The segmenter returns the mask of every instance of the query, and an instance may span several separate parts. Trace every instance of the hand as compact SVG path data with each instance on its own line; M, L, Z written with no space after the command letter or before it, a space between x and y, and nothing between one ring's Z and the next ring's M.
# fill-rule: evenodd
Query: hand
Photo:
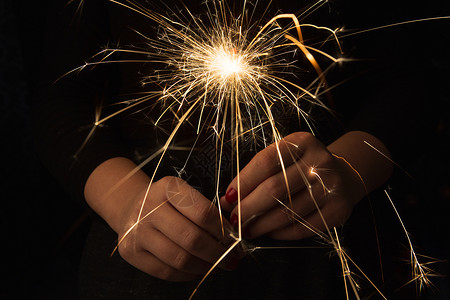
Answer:
M360 138L367 138L374 141L374 136L359 132L347 135L333 143L330 148L342 153L347 159L334 155L318 140L311 134L304 132L296 132L283 139L278 143L271 145L257 154L239 173L241 217L242 231L245 238L254 238L265 235L275 239L290 240L305 238L331 227L343 224L349 217L353 207L367 192L366 176L377 176L381 174L380 178L367 178L370 190L388 177L390 163L383 162L387 171L370 173L370 169L373 165L371 159L375 163L379 163L380 157L372 158L373 154ZM226 196L221 198L221 204L224 210L231 211L230 222L236 227L238 211L237 176L228 187ZM363 159L365 152L369 161ZM356 161L355 167L349 162ZM357 171L361 167L361 172Z
M230 245L232 240L223 236L219 214L215 206L211 202L181 179L174 177L166 177L152 184L152 185L143 207L142 220L127 235L128 229L135 224L145 195L145 191L136 198L133 204L125 214L125 225L119 233L119 237L125 237L119 245L119 253L130 264L147 273L162 279L174 281L192 280L205 274L228 249L225 244ZM226 269L233 268L238 258L230 255L220 266ZM227 226L226 233L230 232L231 226Z
M151 185L150 190L146 194L149 178L141 171L131 177L127 181L115 186L108 196L102 198L91 191L95 188L96 179L113 183L124 176L118 176L114 179L102 176L114 169L119 173L130 174L128 166L134 168L131 162L123 158L116 158L99 166L88 180L85 193L92 207L98 211L119 235L118 251L127 262L139 269L158 278L171 281L186 281L196 279L204 275L222 256L227 250L232 241L227 234L232 229L230 224L224 219L225 234L224 238L217 208L199 192L177 177L165 177ZM232 269L237 266L237 257L232 252L220 262L219 267L226 269Z

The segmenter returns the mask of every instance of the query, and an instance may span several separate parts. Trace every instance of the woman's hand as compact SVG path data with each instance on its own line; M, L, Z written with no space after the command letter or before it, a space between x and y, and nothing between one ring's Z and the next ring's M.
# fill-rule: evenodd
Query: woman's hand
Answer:
M136 166L130 161L124 158L115 158L105 162L95 169L88 181L85 188L86 199L93 209L97 211L119 235L118 252L128 263L149 274L165 280L176 281L185 281L195 279L205 274L227 250L232 241L228 236L232 226L225 220L225 237L224 237L217 208L201 194L181 179L174 177L165 177L153 183L147 193L149 178L141 171L137 171L133 176L129 176ZM231 253L218 265L226 270L236 268L239 258ZM122 181L125 176L129 177L126 181Z
M239 173L239 197L237 177L230 183L225 196L221 198L221 206L231 212L230 224L237 226L238 218L238 198L240 199L242 232L245 238L254 238L265 235L275 239L290 240L305 238L331 227L343 224L350 216L353 206L367 193L385 181L390 176L391 168L390 161L363 142L368 141L387 155L387 150L375 137L363 132L350 132L326 147L311 134L304 132L297 132L286 137L276 144L271 145L257 154Z

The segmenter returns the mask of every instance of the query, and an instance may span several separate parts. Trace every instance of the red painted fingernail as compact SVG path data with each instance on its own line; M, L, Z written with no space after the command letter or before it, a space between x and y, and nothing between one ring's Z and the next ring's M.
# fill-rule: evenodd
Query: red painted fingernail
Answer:
M236 203L238 199L238 195L237 191L233 188L229 188L225 196L226 201L231 204Z
M238 218L237 214L232 214L230 218L230 223L232 226L236 228L238 224Z

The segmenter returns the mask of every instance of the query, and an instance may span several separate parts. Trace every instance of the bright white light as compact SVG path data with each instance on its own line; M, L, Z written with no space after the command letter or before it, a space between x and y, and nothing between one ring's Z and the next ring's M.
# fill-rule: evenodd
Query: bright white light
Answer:
M235 50L231 50L227 52L222 50L216 52L214 56L211 60L210 65L210 71L223 78L228 78L232 76L239 79L239 74L242 74L245 70L245 63L243 57L235 53Z

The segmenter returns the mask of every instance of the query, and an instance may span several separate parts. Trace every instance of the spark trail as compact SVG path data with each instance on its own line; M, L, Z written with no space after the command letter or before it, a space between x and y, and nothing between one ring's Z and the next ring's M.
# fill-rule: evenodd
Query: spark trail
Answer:
M164 109L154 125L169 119L174 125L163 147L140 164L138 169L156 158L157 163L147 190L148 193L159 169L180 128L188 123L195 123L195 135L210 134L215 138L217 156L216 169L221 171L222 153L225 143L230 143L235 159L235 169L240 171L240 140L250 139L265 146L275 142L287 190L289 190L286 172L278 143L283 139L273 108L280 103L288 107L298 115L299 122L303 122L314 132L310 121L312 117L304 107L310 105L330 110L321 97L330 90L325 79L328 70L345 59L335 57L314 44L308 44L303 30L307 28L324 37L324 43L335 43L336 49L341 49L336 29L301 23L301 18L293 14L278 14L264 22L255 13L256 9L245 0L236 14L230 7L227 1L214 0L205 2L206 15L196 16L184 5L183 12L169 16L157 13L133 0L109 1L147 18L159 27L158 39L152 39L135 30L148 46L144 49L126 48L107 48L94 56L84 65L70 72L78 72L88 67L108 63L151 63L164 66L150 74L143 74L143 84L157 84L161 89L128 101L124 108L102 118L97 114L94 129L116 115L131 112L133 108L148 103L149 108L158 103ZM341 264L347 298L352 294L359 299L357 282L353 278L352 265L369 282L381 297L386 298L344 250L335 228L330 228L322 217L327 232L321 232L308 224L292 210L290 205L276 199L294 222L298 222L312 231L336 252ZM238 172L238 232L231 234L234 240L230 247L202 279L192 294L191 299L205 279L228 253L243 242L240 209L240 182ZM147 196L143 198L138 218L119 242L123 241L134 228L163 204L148 212L144 211ZM411 263L415 267L414 275L421 283L427 283L426 274L414 255ZM320 215L320 208L316 201L306 174L298 167L300 173ZM115 54L125 54L142 55L142 60L112 59ZM295 81L299 72L315 73L314 79L303 80L306 84ZM322 183L324 194L333 192L323 183L319 171L311 167L310 173ZM302 15L308 15L328 1L319 0L304 11ZM222 174L218 170L215 178L216 196L213 202L219 203L219 183ZM300 70L297 63L298 59L304 62ZM268 248L255 246L250 251Z
M308 24L302 24L294 14L279 14L263 24L249 20L246 14L249 4L245 1L240 12L235 17L225 1L212 1L206 3L207 13L205 20L195 16L185 6L186 16L180 15L173 20L159 14L133 1L109 1L144 16L157 23L161 31L158 40L151 39L139 33L149 47L144 50L118 49L106 49L96 55L87 63L74 71L78 71L89 66L107 63L122 63L128 60L107 60L116 53L142 54L146 59L134 61L140 63L144 61L162 64L168 68L155 71L155 74L144 76L144 84L156 82L163 87L160 92L153 91L146 95L130 101L127 107L96 121L97 126L117 115L125 112L140 104L158 102L165 108L155 125L163 119L175 120L176 124L163 148L152 178L152 182L168 148L181 125L189 119L194 111L200 111L200 116L197 121L197 133L210 130L216 135L218 146L222 150L224 141L231 140L237 158L239 158L239 140L247 135L251 135L256 144L262 138L264 146L282 140L272 108L276 103L282 102L295 110L301 121L305 122L313 129L309 123L310 115L302 109L303 103L311 103L326 109L328 108L317 96L326 85L325 74L312 52L329 61L327 68L341 60L321 50L305 44L302 29L308 27L323 32L340 47L335 30ZM285 57L294 55L305 57L309 64L305 69L311 69L318 75L305 87L284 78L288 74L293 75L295 67L293 62ZM323 5L327 1L318 1L307 10L305 14ZM288 25L280 26L280 20L286 21ZM214 114L204 112L212 107ZM227 130L227 124L231 124L232 130ZM96 61L102 54L104 57Z

